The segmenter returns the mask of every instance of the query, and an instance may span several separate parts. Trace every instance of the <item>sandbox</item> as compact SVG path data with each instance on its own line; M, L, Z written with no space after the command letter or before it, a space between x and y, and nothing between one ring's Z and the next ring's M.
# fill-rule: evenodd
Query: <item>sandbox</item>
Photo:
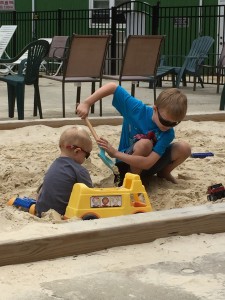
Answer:
M176 128L176 138L185 140L191 144L194 152L212 151L216 156L203 159L196 159L190 158L173 173L179 180L178 186L155 177L151 181L148 191L154 212L132 216L127 216L89 221L72 220L58 223L51 218L40 220L14 208L5 206L6 201L12 196L17 195L35 196L35 190L41 181L48 166L59 153L57 146L59 136L66 126L77 124L85 125L79 118L70 119L0 122L1 148L1 195L2 199L0 213L2 219L0 253L0 265L15 264L91 252L107 248L138 243L150 242L157 238L175 235L188 235L194 233L216 233L225 231L224 219L225 205L222 200L214 202L207 201L206 193L208 185L220 182L224 183L225 173L224 168L225 160L224 139L225 141L224 114L190 115ZM111 172L100 162L97 154L99 148L95 145L91 158L86 163L86 167L90 170L93 181L96 186L111 186L113 181ZM108 118L89 118L100 136L107 132L108 139L115 144L118 144L122 118L118 117Z

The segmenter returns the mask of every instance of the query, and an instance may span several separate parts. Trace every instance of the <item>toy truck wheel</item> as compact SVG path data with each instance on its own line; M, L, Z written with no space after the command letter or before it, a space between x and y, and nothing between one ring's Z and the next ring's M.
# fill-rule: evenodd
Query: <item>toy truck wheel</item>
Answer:
M15 197L11 198L7 203L7 205L12 206L14 203L16 199Z
M33 215L35 215L35 204L32 204L29 209L29 213Z
M216 195L211 195L212 201L216 201L218 199Z
M208 201L212 201L212 199L211 195L207 195L207 199Z
M96 215L92 214L88 214L84 216L83 215L82 220L89 220L98 219L98 217Z
M217 199L218 198L214 195L208 195L207 198L209 201L216 201Z

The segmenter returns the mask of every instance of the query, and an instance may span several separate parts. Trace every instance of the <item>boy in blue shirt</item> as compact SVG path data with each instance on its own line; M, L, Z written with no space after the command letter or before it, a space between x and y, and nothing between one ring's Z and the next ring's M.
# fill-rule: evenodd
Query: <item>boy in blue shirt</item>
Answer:
M184 119L187 111L187 98L179 89L173 88L167 89L160 93L153 107L147 106L137 99L133 97L123 88L112 82L110 82L99 89L77 107L77 114L82 118L87 117L91 106L100 99L112 94L114 95L112 103L114 107L118 110L123 117L123 122L121 136L118 150L113 147L106 139L100 138L98 142L99 146L106 150L109 155L117 159L117 164L120 174L120 181L119 185L121 185L126 172L131 172L136 174L140 174L142 179L146 179L151 175L155 174L176 184L176 179L172 176L171 171L187 159L191 154L191 147L185 142L172 142L175 137L174 128L177 125Z

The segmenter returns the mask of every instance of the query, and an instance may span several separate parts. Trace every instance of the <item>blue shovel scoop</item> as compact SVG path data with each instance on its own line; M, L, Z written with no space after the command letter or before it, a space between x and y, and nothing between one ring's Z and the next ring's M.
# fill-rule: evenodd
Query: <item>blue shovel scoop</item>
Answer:
M118 169L115 165L115 164L110 158L106 156L105 151L105 150L100 147L100 152L98 154L99 158L103 161L104 164L112 170L114 174L118 174ZM86 125L88 126L96 142L99 138L93 127L90 122L88 118L85 118Z

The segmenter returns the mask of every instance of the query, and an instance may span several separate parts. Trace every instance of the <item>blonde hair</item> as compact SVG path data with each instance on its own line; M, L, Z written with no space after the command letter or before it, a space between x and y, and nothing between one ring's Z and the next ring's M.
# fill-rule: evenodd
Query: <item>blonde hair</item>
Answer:
M69 145L75 145L82 148L83 149L89 153L92 151L92 141L87 131L83 128L79 126L73 126L73 127L66 129L61 135L59 141L59 147L62 148Z
M161 92L157 98L155 104L157 108L162 110L166 110L169 115L176 120L182 121L185 116L187 111L187 98L179 89L175 88L170 88Z

